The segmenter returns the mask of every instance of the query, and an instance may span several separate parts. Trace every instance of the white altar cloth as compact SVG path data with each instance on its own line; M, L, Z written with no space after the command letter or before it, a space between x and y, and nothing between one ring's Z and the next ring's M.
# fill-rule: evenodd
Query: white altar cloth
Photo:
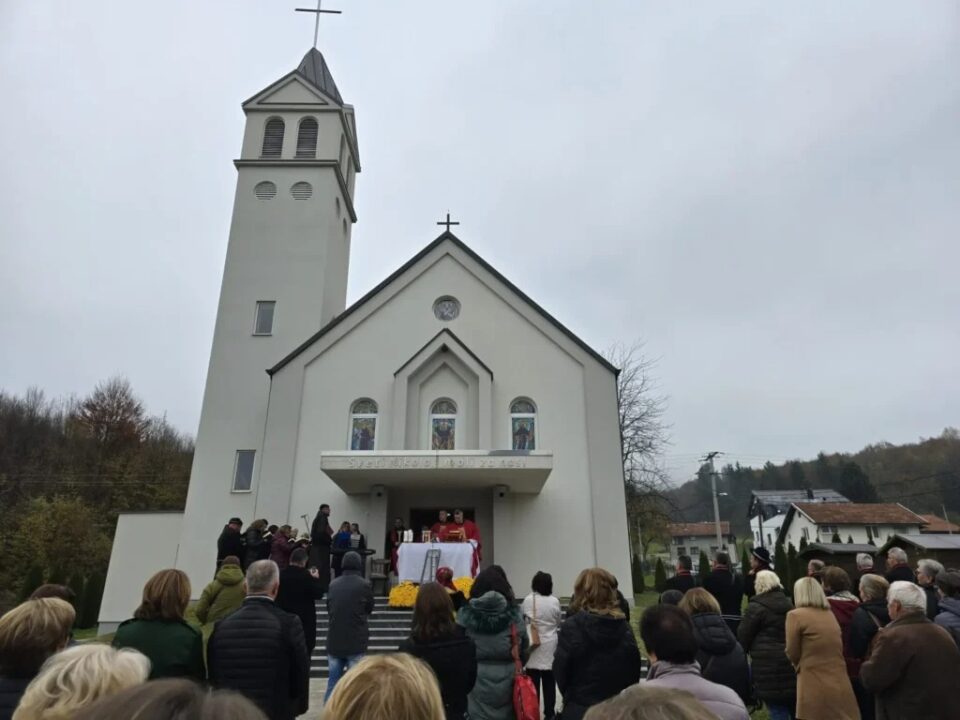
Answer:
M437 549L441 551L439 567L450 567L453 571L454 578L465 577L471 577L474 552L473 544L467 542L456 542L452 543L404 543L400 545L398 552L398 575L400 581L420 582L427 551L431 549ZM434 581L434 577L429 580Z

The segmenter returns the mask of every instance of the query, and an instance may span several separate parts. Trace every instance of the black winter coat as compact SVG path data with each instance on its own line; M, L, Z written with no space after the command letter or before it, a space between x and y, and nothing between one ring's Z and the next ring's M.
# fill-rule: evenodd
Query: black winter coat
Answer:
M857 608L852 617L849 634L850 642L850 652L853 657L860 659L865 658L871 640L876 634L880 627L886 626L890 621L886 599L881 599L863 603ZM879 623L879 627L871 617L875 617Z
M270 543L264 540L262 532L255 529L249 529L243 534L244 546L244 554L241 558L244 569L254 562L269 557L269 553Z
M374 610L374 597L370 583L360 575L359 564L354 561L358 554L350 552L345 555L343 563L343 574L331 582L327 596L327 605L329 613L329 629L327 639L327 654L334 657L347 657L366 652L369 641L368 617Z
M927 600L927 608L926 615L929 620L934 620L939 613L939 607L940 599L938 591L935 586L920 586L925 592Z
M280 586L276 601L277 606L286 612L296 615L300 618L308 651L311 656L316 645L316 601L323 597L324 590L320 580L313 577L306 568L291 565L280 572Z
M701 613L693 616L694 634L698 644L697 660L701 668L701 676L710 681L731 688L747 703L751 695L750 670L745 653L723 618L715 613Z
M477 663L475 642L467 636L463 627L457 625L453 635L424 644L418 643L411 636L401 643L399 650L419 658L429 664L438 680L447 720L462 720L467 710L468 702L467 697L477 680Z
M240 532L226 525L218 539L217 546L217 566L219 567L225 557L233 555L242 561L244 557L243 537Z
M914 573L907 564L897 564L886 573L885 577L889 583L900 581L915 582L916 578Z
M258 705L270 720L289 720L307 711L309 695L309 660L300 621L297 617L281 610L268 597L252 596L246 598L241 608L216 624L208 644L208 665L211 684L216 687L236 690Z
M740 616L744 591L742 577L726 569L717 568L704 578L702 585L704 589L711 593L720 605L722 614L726 616Z
M33 678L29 677L24 678L16 677L0 676L0 720L10 720L19 703L24 692Z
M696 587L696 580L692 573L679 573L666 580L665 590L676 590L682 593Z
M582 611L567 618L560 627L557 648L554 656L553 671L558 686L564 698L563 720L580 720L588 708L613 696L639 681L641 672L641 659L634 634L626 620Z
M793 706L796 698L796 674L785 652L785 624L786 614L793 609L792 603L779 588L755 595L749 602L738 629L738 639L744 650L750 654L752 665L752 676L758 698L768 702Z

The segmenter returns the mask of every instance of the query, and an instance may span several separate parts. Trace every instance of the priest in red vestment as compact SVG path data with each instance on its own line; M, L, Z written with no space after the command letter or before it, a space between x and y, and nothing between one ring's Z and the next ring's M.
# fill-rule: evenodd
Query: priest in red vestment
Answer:
M431 536L442 543L448 540L448 532L453 526L448 519L449 516L446 510L440 510L438 516L440 520L431 527Z
M455 533L461 536L464 540L472 542L474 546L473 571L473 575L476 576L480 560L482 560L482 545L479 530L474 522L464 518L462 509L455 509L453 525L449 528L448 533Z

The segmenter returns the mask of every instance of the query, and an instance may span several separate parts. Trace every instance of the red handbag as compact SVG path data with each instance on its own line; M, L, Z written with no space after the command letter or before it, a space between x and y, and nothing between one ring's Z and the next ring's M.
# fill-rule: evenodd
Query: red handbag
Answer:
M524 672L520 657L519 641L515 624L511 624L511 637L512 653L515 665L515 674L513 690L513 701L516 720L540 720L540 704L536 689L530 677Z

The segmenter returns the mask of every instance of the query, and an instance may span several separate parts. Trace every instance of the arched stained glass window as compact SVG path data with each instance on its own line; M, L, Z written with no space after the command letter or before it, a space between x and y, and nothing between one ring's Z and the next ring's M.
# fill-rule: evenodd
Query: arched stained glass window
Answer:
M266 122L262 147L261 158L277 158L281 157L285 128L285 124L282 118L271 118Z
M535 404L527 398L518 398L512 402L510 407L511 417L512 450L536 450L536 416L537 412Z
M435 401L431 406L430 422L431 440L431 449L436 450L455 450L455 445L457 406L451 399L442 398Z
M351 426L350 449L357 451L371 451L375 449L378 412L378 406L376 402L368 398L363 398L355 401L351 407Z

